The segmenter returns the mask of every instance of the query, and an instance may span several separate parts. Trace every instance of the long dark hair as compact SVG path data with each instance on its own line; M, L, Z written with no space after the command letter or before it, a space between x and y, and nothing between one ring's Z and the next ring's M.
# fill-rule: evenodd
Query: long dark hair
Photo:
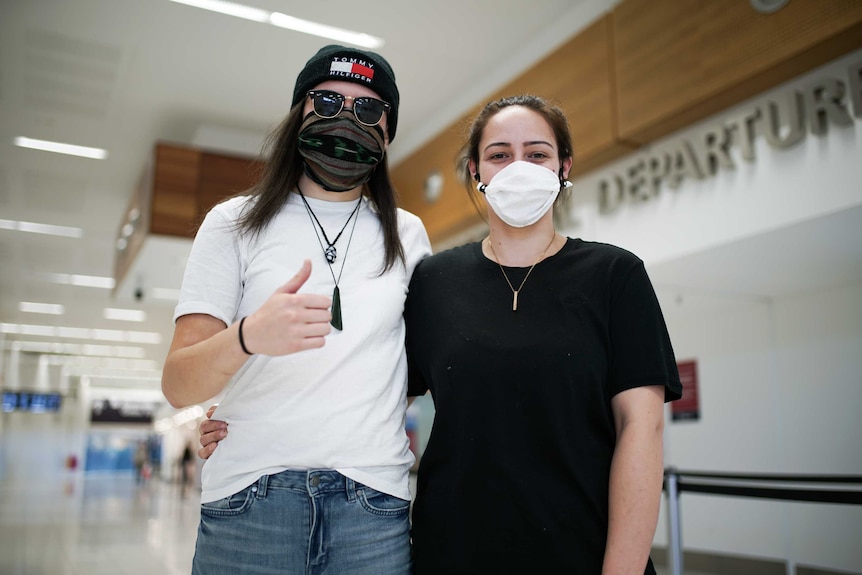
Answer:
M554 133L561 162L567 158L573 158L573 145L568 121L563 111L543 98L535 95L519 95L499 99L486 104L469 126L467 139L457 154L456 169L459 178L467 190L470 198L481 215L483 211L479 205L474 186L475 182L468 166L471 160L478 168L479 160L479 146L484 130L491 118L504 109L511 106L521 106L534 111L544 118ZM558 202L564 199L564 192L558 196Z
M302 112L304 105L304 100L293 107L283 121L267 138L263 145L264 157L268 158L264 164L257 183L244 193L256 197L237 222L237 227L241 233L259 234L286 203L290 194L294 193L304 169L303 160L298 150L298 137L303 118ZM374 206L380 221L384 239L384 263L381 274L389 270L397 260L404 262L404 250L398 233L397 210L397 194L390 179L387 159L385 155L363 187L362 194L370 199Z

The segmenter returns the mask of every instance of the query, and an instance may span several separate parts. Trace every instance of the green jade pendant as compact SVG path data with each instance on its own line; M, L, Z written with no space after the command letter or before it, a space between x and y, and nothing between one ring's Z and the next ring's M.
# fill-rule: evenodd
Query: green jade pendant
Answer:
M332 317L331 321L331 325L338 330L342 330L342 323L341 304L339 287L336 285L333 291L331 313Z

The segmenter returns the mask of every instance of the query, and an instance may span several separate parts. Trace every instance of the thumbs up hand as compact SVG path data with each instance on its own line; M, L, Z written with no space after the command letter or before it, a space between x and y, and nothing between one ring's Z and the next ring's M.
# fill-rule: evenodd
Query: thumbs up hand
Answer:
M301 294L297 293L311 275L311 261L306 259L296 275L283 285L256 311L247 317L243 325L243 338L247 349L252 352L273 356L285 355L305 350L322 347L325 342L324 337L330 333L331 314L329 310L332 302L330 297L317 294Z

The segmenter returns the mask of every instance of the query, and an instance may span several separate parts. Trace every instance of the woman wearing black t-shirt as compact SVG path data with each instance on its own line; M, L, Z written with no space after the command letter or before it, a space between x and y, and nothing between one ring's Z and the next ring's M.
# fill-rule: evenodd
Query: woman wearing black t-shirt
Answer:
M572 165L571 137L564 114L538 97L522 96L489 103L476 119L458 165L468 188L475 184L487 207L488 235L484 240L427 257L414 271L406 306L408 360L411 368L410 396L431 392L436 407L433 428L420 465L412 533L416 575L484 573L656 573L649 558L659 510L663 472L662 450L663 402L679 397L681 389L667 329L642 261L629 252L613 246L564 237L554 230L553 205Z

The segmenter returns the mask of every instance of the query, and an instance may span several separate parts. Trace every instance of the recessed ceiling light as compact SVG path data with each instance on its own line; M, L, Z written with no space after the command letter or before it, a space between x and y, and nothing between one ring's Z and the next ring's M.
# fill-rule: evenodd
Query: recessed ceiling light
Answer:
M64 306L60 304L53 304L33 302L23 302L19 302L19 311L30 313L37 313L53 315L64 315Z
M83 237L83 231L81 228L37 223L30 222L0 219L0 229L12 230L16 231L52 235L74 238L79 238Z
M294 17L278 12L273 12L233 2L222 0L170 0L174 2L249 20L262 23L268 23L275 26L343 42L371 49L378 48L384 45L384 41L380 38L363 33L335 27Z
M13 142L15 146L26 148L95 159L105 159L108 155L107 151L103 149L70 144L24 137L16 137Z

